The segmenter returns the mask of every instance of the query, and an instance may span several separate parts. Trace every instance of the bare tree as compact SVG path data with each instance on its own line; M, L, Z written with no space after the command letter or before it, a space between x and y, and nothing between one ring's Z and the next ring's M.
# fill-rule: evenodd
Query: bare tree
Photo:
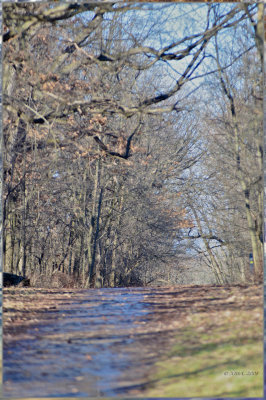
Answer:
M191 20L182 18L184 9L189 15L196 10L196 5L115 3L107 2L52 4L40 3L5 3L3 8L4 22L4 88L4 249L6 270L24 275L41 274L52 276L56 270L69 275L89 286L146 283L153 280L183 252L181 230L190 227L192 219L186 209L186 191L189 185L189 172L201 161L202 151L191 117L195 105L189 97L202 77L218 71L221 83L230 66L243 55L241 48L234 49L233 57L228 63L211 65L209 59L214 56L215 39L220 32L240 29L248 23L255 29L254 44L257 39L256 5L228 5L224 8L217 5L202 5L198 21L194 21L194 32L190 27ZM169 33L169 17L171 25L180 23L180 31Z

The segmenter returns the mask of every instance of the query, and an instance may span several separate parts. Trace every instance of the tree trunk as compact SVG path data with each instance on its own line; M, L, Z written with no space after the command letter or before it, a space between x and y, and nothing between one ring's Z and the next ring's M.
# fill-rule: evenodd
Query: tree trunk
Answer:
M116 255L118 239L118 230L121 223L122 216L122 212L124 199L123 194L120 199L119 209L116 227L114 234L114 236L112 248L112 254L111 271L109 279L109 285L110 287L114 287L116 283L115 280L115 274L117 266L117 262Z
M100 226L99 224L100 220L101 210L102 206L103 188L101 188L100 191L98 202L97 216L96 221L96 228L93 240L93 244L91 262L89 271L89 275L90 279L91 280L95 273L95 266L96 252L98 239Z

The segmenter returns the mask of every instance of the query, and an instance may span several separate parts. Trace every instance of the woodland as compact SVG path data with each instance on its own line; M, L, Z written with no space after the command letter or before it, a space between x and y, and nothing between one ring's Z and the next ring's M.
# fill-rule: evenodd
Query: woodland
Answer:
M80 3L3 3L3 233L4 271L28 277L33 286L102 287L195 284L227 285L262 281L263 257L263 3L187 3L103 2Z

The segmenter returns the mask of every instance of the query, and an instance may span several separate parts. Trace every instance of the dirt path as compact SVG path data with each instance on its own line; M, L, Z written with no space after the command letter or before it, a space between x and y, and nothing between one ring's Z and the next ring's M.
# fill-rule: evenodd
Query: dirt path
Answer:
M187 336L189 327L195 332L205 332L217 328L228 329L228 319L232 327L233 318L241 324L245 324L249 337L257 340L262 330L262 286L224 288L220 287L184 287L85 290L17 288L4 290L3 310L4 314L4 370L3 379L4 395L11 397L32 397L36 396L49 397L57 396L74 397L146 396L150 398L149 392L155 397L157 389L161 396L165 398L163 378L157 376L158 362L164 363L177 357L171 352L175 345L179 334L178 343L192 343L188 346L193 349L192 337ZM176 393L174 397L185 396L185 393ZM199 344L202 337L201 333L196 342Z

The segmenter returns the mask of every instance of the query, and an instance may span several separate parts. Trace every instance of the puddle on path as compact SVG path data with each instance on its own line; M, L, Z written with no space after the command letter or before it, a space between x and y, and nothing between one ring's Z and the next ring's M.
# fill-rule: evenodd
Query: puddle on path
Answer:
M97 290L80 291L72 300L68 299L64 307L54 310L49 310L45 317L45 324L40 324L36 327L32 326L26 332L29 336L19 341L13 340L4 346L4 371L3 378L5 395L15 397L47 397L70 396L79 397L88 396L92 397L99 396L103 397L114 396L123 391L122 387L130 387L135 384L139 384L143 378L145 365L139 365L136 355L141 349L136 348L137 344L134 336L137 326L144 323L149 311L147 303L143 302L145 290L139 289L130 290L126 289L101 289Z
M260 326L262 318L262 293L261 286L211 287L181 287L146 288L93 289L87 290L18 288L4 290L4 360L3 387L5 397L112 397L147 397L154 382L154 364L160 360L168 360L168 351L176 343L178 330L190 325L194 315L198 317L200 333L203 325L220 328L224 316L240 318L241 312L245 312L245 316L252 314L254 327ZM183 340L188 337L185 332Z

